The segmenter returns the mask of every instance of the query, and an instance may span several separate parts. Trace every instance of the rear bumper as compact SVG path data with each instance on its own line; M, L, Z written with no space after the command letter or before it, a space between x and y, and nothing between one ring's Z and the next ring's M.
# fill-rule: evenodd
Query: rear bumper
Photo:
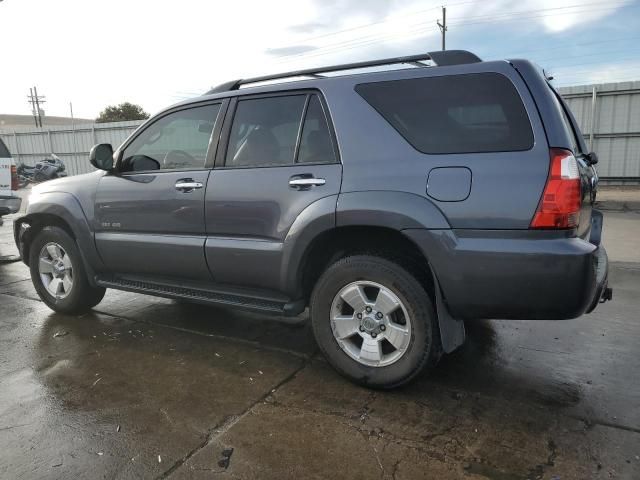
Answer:
M16 196L0 196L0 216L4 215L18 212L20 210L21 202L21 198Z
M607 286L608 274L608 262L605 248L580 238L557 237L563 233L538 231L416 230L402 231L423 250L437 277L451 314L456 318L465 319L493 318L502 319L566 319L575 318L594 309L603 297L611 294Z

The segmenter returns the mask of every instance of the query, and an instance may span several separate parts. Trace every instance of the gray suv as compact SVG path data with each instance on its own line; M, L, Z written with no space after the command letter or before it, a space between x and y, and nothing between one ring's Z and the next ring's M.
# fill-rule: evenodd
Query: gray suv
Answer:
M109 144L95 145L89 159L99 171L46 183L33 189L26 214L15 222L15 238L41 299L55 311L77 314L98 305L108 288L295 316L309 307L313 330L320 348L338 372L364 385L386 389L406 383L463 343L465 319L566 319L578 317L612 296L607 284L607 256L601 244L602 214L594 209L596 155L587 151L573 116L540 69L526 60L482 61L467 51L449 51L293 72L225 83L200 97L179 103L148 120L114 152Z

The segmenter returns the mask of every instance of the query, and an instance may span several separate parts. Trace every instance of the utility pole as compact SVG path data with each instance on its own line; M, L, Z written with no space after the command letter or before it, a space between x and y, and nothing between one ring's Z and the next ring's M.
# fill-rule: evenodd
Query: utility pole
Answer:
M32 106L32 113L34 118L35 126L38 127L38 121L36 113L34 96L33 92L33 88L30 88L30 93L28 97L29 101L28 101Z
M28 101L32 107L32 114L33 114L36 127L42 128L42 114L43 112L40 106L41 102L42 104L46 103L45 96L39 96L37 92L37 88L35 86L30 89L30 94L28 97Z
M74 149L74 154L72 158L74 162L76 172L74 173L78 173L78 169L77 148L77 144L75 126L75 122L74 118L72 102L69 102L72 125L72 130Z
M446 51L446 33L447 29L446 22L446 7L442 5L442 24L438 19L437 24L440 29L442 36L442 51Z

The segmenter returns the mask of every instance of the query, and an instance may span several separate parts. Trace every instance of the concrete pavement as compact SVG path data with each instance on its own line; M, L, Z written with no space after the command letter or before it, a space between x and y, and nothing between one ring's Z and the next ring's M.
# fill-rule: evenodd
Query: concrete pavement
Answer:
M640 258L637 251L640 214L632 212L605 212L605 243L613 261L610 274L615 298L589 315L570 321L470 321L466 346L443 359L435 374L394 392L377 392L357 387L337 375L319 356L304 315L292 321L112 291L92 313L77 318L53 313L38 299L23 263L0 264L0 478L295 478L452 478L501 480L530 479L640 479ZM0 230L0 254L12 253L11 219Z

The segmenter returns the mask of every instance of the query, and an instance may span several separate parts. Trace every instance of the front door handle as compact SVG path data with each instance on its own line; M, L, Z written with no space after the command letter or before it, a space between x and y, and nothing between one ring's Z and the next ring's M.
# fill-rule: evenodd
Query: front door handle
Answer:
M197 182L192 179L185 179L183 180L178 180L175 185L175 189L184 193L189 193L196 189L200 189L203 188L203 184L201 182Z
M289 180L289 186L296 188L302 188L306 187L308 188L314 186L321 186L326 184L326 180L324 178L306 177L301 178L293 178Z

